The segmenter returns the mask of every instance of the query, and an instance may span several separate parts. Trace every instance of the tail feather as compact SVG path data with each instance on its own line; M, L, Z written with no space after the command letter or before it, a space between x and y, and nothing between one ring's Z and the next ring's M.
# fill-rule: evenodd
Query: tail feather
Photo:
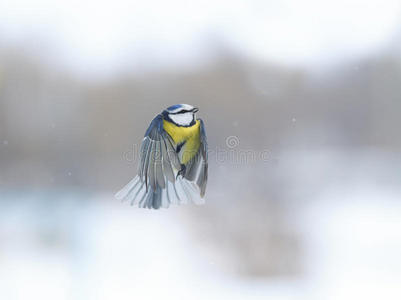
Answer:
M167 208L172 204L186 204L190 202L197 204L203 204L204 200L200 197L199 190L195 184L179 176L174 183L167 180L164 189L157 185L154 188L151 184L146 190L145 182L141 181L139 175L134 178L116 194L115 198L122 201L129 201L133 205L138 205L139 208L159 209L160 207Z
M138 184L140 180L139 181L139 176L136 176L125 186L118 192L115 194L115 198L119 200L124 201L128 200L128 197Z

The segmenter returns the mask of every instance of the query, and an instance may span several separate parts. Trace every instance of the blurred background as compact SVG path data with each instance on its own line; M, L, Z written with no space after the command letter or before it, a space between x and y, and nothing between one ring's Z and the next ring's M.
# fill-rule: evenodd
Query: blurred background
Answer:
M0 2L0 299L7 299L254 299L401 299L401 119L401 4L400 0L206 1L92 1L8 0ZM138 146L151 119L165 108L175 103L188 103L200 107L199 117L205 120L210 150L210 172L205 206L189 205L154 211L135 208L117 201L112 196L136 174Z

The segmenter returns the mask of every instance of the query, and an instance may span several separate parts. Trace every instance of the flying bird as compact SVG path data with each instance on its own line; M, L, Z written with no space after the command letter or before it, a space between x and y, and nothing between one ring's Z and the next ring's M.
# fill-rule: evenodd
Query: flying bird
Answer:
M196 118L197 108L187 104L178 104L169 107L156 116L151 122L144 136L140 150L140 158L138 166L138 175L114 196L118 199L124 201L130 201L132 205L137 205L142 208L157 209L161 207L168 208L170 204L181 204L191 202L203 205L208 175L207 141L204 123L201 119Z

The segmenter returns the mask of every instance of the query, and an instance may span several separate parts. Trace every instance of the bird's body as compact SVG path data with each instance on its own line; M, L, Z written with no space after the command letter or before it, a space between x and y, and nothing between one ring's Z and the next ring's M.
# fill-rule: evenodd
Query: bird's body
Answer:
M206 188L208 167L207 156L207 145L204 125L202 119L196 119L197 108L186 104L180 104L171 106L155 117L146 132L141 147L138 169L138 175L120 191L115 195L118 199L131 201L132 204L136 204L140 207L156 208L167 207L172 203L179 204L191 201L198 204L202 203Z
M163 120L164 129L170 136L173 140L176 145L181 145L182 143L182 148L180 149L182 154L180 158L181 163L184 164L188 163L190 159L194 157L198 151L200 146L200 122L201 121L197 120L194 125L186 127L182 126L176 126L175 124L165 120Z

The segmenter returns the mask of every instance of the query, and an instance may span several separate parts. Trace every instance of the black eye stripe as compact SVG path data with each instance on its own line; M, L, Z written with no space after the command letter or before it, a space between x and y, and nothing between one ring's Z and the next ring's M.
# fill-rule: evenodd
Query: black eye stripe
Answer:
M173 113L168 113L174 115L186 113L191 112L193 112L194 109L190 110L183 110Z

